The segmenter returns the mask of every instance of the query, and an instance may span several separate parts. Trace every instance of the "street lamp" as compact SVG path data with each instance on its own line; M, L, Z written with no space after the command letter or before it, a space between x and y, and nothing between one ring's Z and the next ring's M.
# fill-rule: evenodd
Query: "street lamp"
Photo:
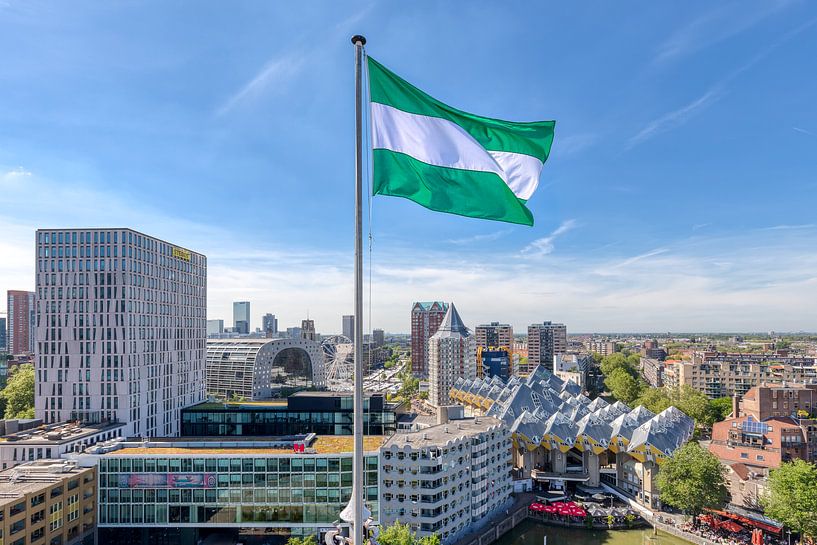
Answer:
M791 545L791 534L792 534L791 530L787 530L786 532L788 536L788 545Z

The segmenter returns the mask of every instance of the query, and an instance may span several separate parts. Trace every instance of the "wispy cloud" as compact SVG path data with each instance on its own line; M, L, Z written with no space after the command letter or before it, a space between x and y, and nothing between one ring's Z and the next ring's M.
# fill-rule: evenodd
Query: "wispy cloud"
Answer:
M530 256L534 257L547 255L553 252L554 248L554 243L556 239L576 226L576 222L573 218L564 221L553 231L545 237L535 240L522 249L521 253L525 256Z
M791 1L771 1L762 4L762 9L747 9L743 4L716 4L716 8L675 30L659 47L652 64L663 64L683 57L712 46L747 30L790 5Z
M483 242L488 242L498 240L498 239L511 233L510 228L505 230L500 230L495 232L484 234L480 234L469 237L467 237L456 239L450 239L446 242L457 245L465 245Z
M800 133L812 136L816 136L814 135L816 134L808 130L798 127L792 127L793 130Z
M21 179L31 177L32 173L20 166L9 170L1 174L0 175L0 180L5 181L17 181Z
M817 224L781 224L773 226L760 229L763 230L768 231L791 230L809 229L812 228L817 227Z
M695 231L702 229L711 225L711 223L699 223L701 224L696 224L692 225L692 230Z
M628 150L649 139L657 135L678 127L686 123L689 119L715 102L722 96L721 85L716 85L699 97L679 109L669 112L657 118L650 122L641 130L635 135L628 140L626 147Z
M300 71L304 68L306 57L302 52L298 51L275 57L267 62L256 75L225 101L216 111L216 116L222 116L228 113L242 103L258 97L263 93L271 90L280 91L287 88Z
M649 258L657 256L663 254L667 253L669 250L665 248L658 248L626 259L620 262L613 264L610 268L614 269L618 269L623 268Z

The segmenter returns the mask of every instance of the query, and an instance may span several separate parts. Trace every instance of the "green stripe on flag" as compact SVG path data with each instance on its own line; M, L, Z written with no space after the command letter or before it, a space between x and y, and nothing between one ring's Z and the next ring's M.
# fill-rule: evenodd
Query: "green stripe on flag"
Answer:
M533 226L533 216L521 200L517 198L501 178L495 173L448 168L430 165L404 154L383 149L374 149L373 154L373 194L377 194L404 197L432 210L471 217L495 220Z
M483 117L458 110L435 99L393 73L369 56L368 63L371 101L390 106L406 112L440 118L448 120L460 126L487 150L512 152L530 155L545 162L550 152L553 140L555 121L523 122L513 122Z

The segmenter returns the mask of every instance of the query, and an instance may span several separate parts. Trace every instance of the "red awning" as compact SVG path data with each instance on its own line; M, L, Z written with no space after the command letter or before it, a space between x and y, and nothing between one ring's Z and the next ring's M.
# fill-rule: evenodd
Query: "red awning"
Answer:
M725 521L721 526L722 529L725 529L733 533L736 533L744 530L743 526L735 522L730 520L731 521Z
M739 522L742 524L753 527L762 529L762 530L776 534L780 534L783 528L781 528L745 517L731 512L709 509L708 511Z

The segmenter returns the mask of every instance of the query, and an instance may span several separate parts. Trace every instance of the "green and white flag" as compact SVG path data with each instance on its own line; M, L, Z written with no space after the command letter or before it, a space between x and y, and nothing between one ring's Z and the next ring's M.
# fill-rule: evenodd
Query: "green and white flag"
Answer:
M549 154L553 139L555 121L529 122L511 122L483 117L463 112L440 102L408 83L369 57L368 64L370 90L373 158L373 193L407 198L432 210L479 218L529 225L533 225L533 216L525 204L537 188L542 167Z

